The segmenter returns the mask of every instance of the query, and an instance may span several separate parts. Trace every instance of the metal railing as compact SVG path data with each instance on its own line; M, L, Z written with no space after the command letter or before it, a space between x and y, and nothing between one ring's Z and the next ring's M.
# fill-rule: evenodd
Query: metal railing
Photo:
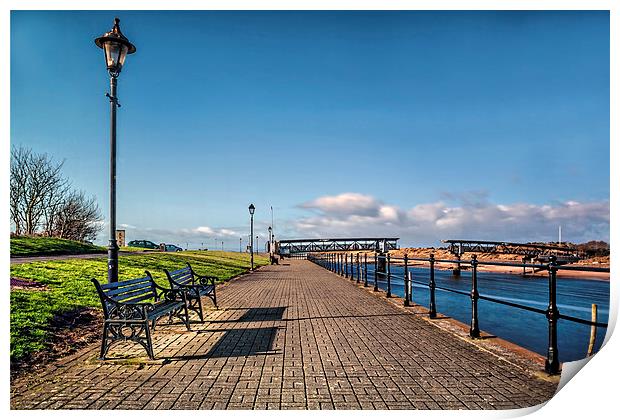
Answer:
M480 338L478 300L483 300L545 315L548 321L548 346L545 364L545 371L550 374L557 374L561 370L558 354L557 329L558 320L561 319L585 325L607 328L608 324L560 314L557 304L557 272L561 270L595 272L610 272L609 268L583 267L569 267L557 265L556 256L551 256L549 264L535 264L487 261L478 261L475 254L469 262L471 270L471 292L467 292L437 285L435 281L435 263L468 264L463 260L437 260L432 253L429 258L410 258L405 254L403 258L394 258L387 254L374 252L372 264L374 264L374 291L379 291L378 281L386 282L386 296L391 297L392 280L394 276L390 270L393 265L404 266L404 274L402 278L404 284L404 306L410 306L412 302L412 293L413 283L428 287L429 291L428 316L432 319L437 318L437 308L435 298L436 290L468 296L471 301L471 318L469 334L471 338ZM518 267L522 269L543 270L548 272L549 303L546 310L528 306L487 296L480 295L478 288L478 269L480 265L491 266ZM365 283L363 287L368 287L368 253L364 253L362 258L359 253L316 253L307 255L307 259L346 278ZM420 262L429 267L429 283L414 280L409 270L411 262Z

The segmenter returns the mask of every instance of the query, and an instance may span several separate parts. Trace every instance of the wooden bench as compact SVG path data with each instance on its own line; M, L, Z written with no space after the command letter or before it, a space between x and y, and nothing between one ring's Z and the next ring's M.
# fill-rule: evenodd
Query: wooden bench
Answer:
M134 341L144 347L150 359L154 359L154 355L151 337L151 330L155 331L156 321L160 318L167 315L171 323L173 317L181 319L190 331L187 301L185 290L176 290L164 288L156 284L150 273L146 271L147 277L112 283L100 284L96 279L92 279L101 301L104 313L104 323L100 359L104 359L111 345L118 341Z
M217 309L216 290L215 281L220 280L215 276L202 276L195 273L188 262L186 267L173 271L164 270L168 278L171 289L180 289L186 291L188 309L194 311L199 315L201 322L204 321L202 308L201 297L204 296L210 297Z

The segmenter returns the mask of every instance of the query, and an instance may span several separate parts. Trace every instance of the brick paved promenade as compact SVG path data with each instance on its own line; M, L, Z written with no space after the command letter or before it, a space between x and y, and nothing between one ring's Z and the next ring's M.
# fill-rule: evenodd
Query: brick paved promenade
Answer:
M120 344L112 347L111 355L135 355L133 359L101 362L97 360L98 344L58 362L38 377L22 378L11 385L11 408L26 409L322 409L491 409L529 407L550 399L558 385L544 380L458 337L356 285L307 261L285 260L285 265L268 267L230 282L218 289L220 309L211 311L206 323L194 322L190 333L181 326L163 326L154 333L156 361L149 361L139 346Z

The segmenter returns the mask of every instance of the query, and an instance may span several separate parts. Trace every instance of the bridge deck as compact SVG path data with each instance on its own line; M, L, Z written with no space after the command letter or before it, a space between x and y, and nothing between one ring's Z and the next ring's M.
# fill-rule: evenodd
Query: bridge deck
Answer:
M146 359L141 348L124 344L112 348L111 353L141 355L131 360L102 363L96 359L98 346L94 345L58 363L40 375L15 381L11 388L11 407L21 409L68 408L81 409L235 409L254 408L439 409L483 409L527 407L544 402L554 394L557 384L546 381L432 324L428 321L307 261L285 260L285 265L265 267L252 274L234 280L219 289L220 310L213 310L205 322L194 321L192 332L185 332L183 326L163 326L154 335L156 362Z

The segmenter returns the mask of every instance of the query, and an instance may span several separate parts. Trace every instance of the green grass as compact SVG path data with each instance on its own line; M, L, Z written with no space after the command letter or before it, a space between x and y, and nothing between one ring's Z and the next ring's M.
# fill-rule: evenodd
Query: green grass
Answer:
M47 237L35 237L19 236L10 238L10 252L11 256L32 256L49 255L72 254L94 253L106 251L104 247L97 246L89 244L71 240Z
M54 315L85 307L91 307L101 310L101 305L93 284L90 279L95 278L102 282L106 282L107 262L105 257L95 257L91 259L74 259L36 262L11 265L11 276L39 281L49 288L45 291L16 290L11 292L11 306L10 325L11 337L10 349L12 361L18 361L33 353L46 348L47 331ZM168 287L163 269L177 269L189 262L197 273L217 276L223 281L247 271L249 267L249 255L229 252L208 251L204 252L191 251L184 252L121 256L119 260L119 280L143 277L145 270L149 270L159 284ZM262 256L255 256L255 265L266 265L269 259Z
M139 252L150 251L152 250L144 248L129 246L124 246L119 248L120 251L133 252Z

